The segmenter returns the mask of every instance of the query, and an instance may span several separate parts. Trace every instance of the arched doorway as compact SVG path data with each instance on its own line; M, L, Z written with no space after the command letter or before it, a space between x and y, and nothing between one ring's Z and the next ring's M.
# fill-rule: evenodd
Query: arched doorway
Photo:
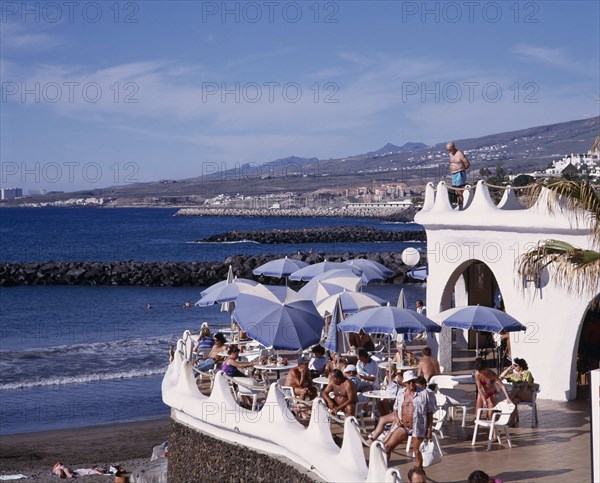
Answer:
M457 306L478 305L504 309L504 300L498 282L491 268L485 263L476 259L471 259L459 265L449 278L443 291L440 306L440 312ZM497 367L504 359L498 356L497 347L500 342L492 333L469 331L468 332L458 329L451 329L451 337L441 335L445 343L451 342L451 354L444 351L451 359L444 358L446 364L450 363L453 370L467 370L471 368L474 359L478 354L490 360L490 367ZM475 347L479 347L480 353L476 354Z
M599 293L589 305L583 319L579 339L576 358L576 369L577 399L589 399L589 371L600 368L600 295Z

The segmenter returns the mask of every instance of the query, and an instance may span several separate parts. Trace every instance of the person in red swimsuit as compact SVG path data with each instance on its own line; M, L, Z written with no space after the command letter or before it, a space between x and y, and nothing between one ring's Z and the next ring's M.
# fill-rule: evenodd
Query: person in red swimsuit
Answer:
M508 402L512 403L506 388L502 382L497 376L495 372L487 368L487 364L485 360L481 358L477 358L475 361L475 379L477 390L476 414L478 414L479 409L485 407L489 409L493 408L497 403L497 396L500 389L505 395Z

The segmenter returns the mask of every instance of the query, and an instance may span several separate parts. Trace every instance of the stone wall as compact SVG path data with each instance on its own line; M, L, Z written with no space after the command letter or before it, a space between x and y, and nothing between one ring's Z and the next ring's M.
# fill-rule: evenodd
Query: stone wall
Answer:
M215 482L277 482L281 481L297 483L309 483L321 480L307 470L281 458L254 451L244 446L232 444L199 432L188 427L171 420L169 436L168 481L180 483Z
M230 264L235 276L254 279L262 283L275 284L285 284L285 279L255 277L252 272L256 267L284 255L268 255L241 255L229 257L222 262L143 262L133 261L111 262L32 262L16 263L0 262L0 286L37 285L126 285L149 286L207 286L225 279ZM334 262L339 262L355 258L367 258L381 263L395 273L387 282L397 284L410 281L406 275L408 269L402 262L400 253L392 252L370 254L360 253L297 255L289 258L299 259L311 264L328 260ZM291 288L299 288L300 285L289 284Z

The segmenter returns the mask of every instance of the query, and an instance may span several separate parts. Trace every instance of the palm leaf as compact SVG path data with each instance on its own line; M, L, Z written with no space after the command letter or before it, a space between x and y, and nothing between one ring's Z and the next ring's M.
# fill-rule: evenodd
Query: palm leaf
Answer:
M592 244L596 246L600 245L600 195L597 189L588 182L579 182L564 180L552 180L546 184L542 182L538 183L532 187L531 191L532 199L537 199L544 188L548 188L549 194L547 201L548 210L551 212L568 212L572 214L576 222L590 223L591 232L590 235Z
M539 244L537 248L525 254L520 257L518 270L523 278L524 285L526 280L538 280L544 268L551 266L556 283L565 288L571 293L589 292L592 298L600 291L600 252L592 250L582 249L560 240L545 240Z

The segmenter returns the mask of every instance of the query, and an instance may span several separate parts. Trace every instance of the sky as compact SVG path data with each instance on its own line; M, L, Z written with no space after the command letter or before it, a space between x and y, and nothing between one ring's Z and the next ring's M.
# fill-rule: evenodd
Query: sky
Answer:
M130 183L194 177L246 163L262 163L289 156L337 158L375 150L389 142L399 145L409 142L436 143L597 116L600 110L600 1L440 1L259 1L255 2L185 1L85 1L27 2L1 1L0 46L0 135L1 187L70 191Z

